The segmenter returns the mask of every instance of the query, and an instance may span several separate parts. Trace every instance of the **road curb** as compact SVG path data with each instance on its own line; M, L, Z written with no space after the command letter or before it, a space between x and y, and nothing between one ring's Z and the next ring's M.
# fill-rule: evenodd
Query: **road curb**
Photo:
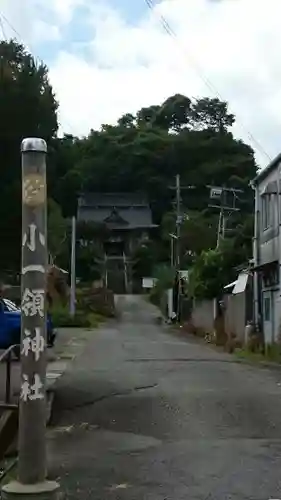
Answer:
M57 384L69 367L79 355L83 352L89 338L82 337L83 328L82 329L77 340L77 335L74 334L72 338L67 343L59 354L52 353L47 365L46 376L46 425L48 425L51 421L54 398Z

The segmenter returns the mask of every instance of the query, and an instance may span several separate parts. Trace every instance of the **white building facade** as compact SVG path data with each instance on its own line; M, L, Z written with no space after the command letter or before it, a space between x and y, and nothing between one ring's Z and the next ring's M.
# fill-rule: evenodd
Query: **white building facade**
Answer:
M280 198L281 186L281 153L262 171L255 178L252 183L252 186L255 190L255 224L254 247L254 300L255 322L262 328L264 339L266 344L271 344L281 340L280 334L281 330L281 306L280 281L281 275L280 271L281 259L281 233L280 229L281 219L281 202Z

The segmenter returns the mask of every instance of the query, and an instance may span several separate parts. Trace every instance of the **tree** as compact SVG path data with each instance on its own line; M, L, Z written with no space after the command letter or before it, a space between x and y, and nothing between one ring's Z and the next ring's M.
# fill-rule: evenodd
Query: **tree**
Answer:
M140 127L144 125L151 125L155 124L155 121L160 110L160 106L156 105L152 105L154 106L146 107L142 108L139 112L138 110L136 117L137 121L137 125Z
M181 252L181 261L183 265L187 265L191 263L195 257L201 253L205 249L213 249L216 245L216 241L218 221L218 216L207 210L201 211L192 211L188 210L183 207L184 214L180 232L181 236L181 242L180 246ZM169 212L164 215L161 226L163 239L170 241L170 234L176 232L176 214L173 212Z
M101 130L91 130L88 137L80 140L69 136L56 140L54 158L50 169L52 173L51 196L61 205L64 216L69 216L76 212L76 201L80 191L118 192L132 192L140 191L146 194L152 208L154 223L165 225L165 218L173 217L169 232L175 231L174 200L174 193L170 188L176 174L181 174L182 185L193 185L196 189L181 191L184 210L189 217L182 226L182 264L190 267L203 250L213 249L216 245L218 213L208 208L209 194L208 184L242 188L243 192L241 199L237 201L240 211L232 218L233 222L231 237L243 250L240 260L250 253L251 223L244 227L244 223L253 210L253 193L249 186L249 182L256 174L256 166L252 149L240 140L235 140L229 129L235 119L228 111L227 103L214 99L204 98L195 100L183 95L178 94L166 99L164 103L143 108L134 115L129 113L121 117L116 126L104 124ZM166 236L158 237L158 256L149 254L146 265L150 270L153 261L169 262L170 254L170 244L166 229ZM143 274L144 258L138 258L134 273ZM234 228L240 228L240 235Z
M76 272L78 277L84 282L88 283L95 280L100 279L102 275L102 268L101 264L96 261L100 256L99 249L92 245L90 246L78 246L77 250L76 263Z
M100 279L103 274L103 261L104 257L101 242L108 237L109 232L107 226L102 223L92 223L84 221L81 221L77 223L76 231L77 245L76 264L77 274L82 281L87 282L92 281L96 279Z
M135 126L135 116L130 113L128 113L124 115L118 120L118 125L121 127L130 128L134 126Z
M160 126L160 120L163 125L169 130L176 132L180 132L184 128L188 126L190 121L191 101L188 97L180 94L176 94L165 101L162 105L158 113L159 119L156 123Z
M169 97L162 103L142 108L135 114L128 113L120 117L116 125L104 124L100 130L91 130L88 136L82 139L67 135L57 139L57 104L48 80L48 69L42 64L37 65L31 55L20 45L14 42L1 42L0 47L0 111L1 115L0 130L0 154L4 167L0 172L0 225L1 237L7 243L0 248L1 262L8 267L12 265L18 268L20 255L21 196L19 143L24 136L39 135L48 141L49 148L47 176L49 197L60 206L60 220L77 214L77 199L81 191L118 192L142 192L146 195L152 207L154 222L160 225L163 215L173 211L174 192L169 188L176 174L180 174L182 183L197 186L194 190L182 193L183 204L190 217L182 226L183 250L194 258L203 250L213 247L217 214L206 210L209 200L208 184L223 184L244 189L243 198L239 206L241 210L234 223L238 228L253 210L253 192L247 185L257 172L253 152L249 146L240 141L235 140L229 128L234 122L234 116L230 114L226 103L216 99L203 98L195 100L180 94ZM159 239L158 253L161 261L169 258L168 239ZM241 245L249 248L250 223L243 233Z
M135 278L151 277L156 266L161 263L165 263L167 259L167 253L164 245L158 240L154 239L154 240L151 239L141 243L134 251L130 256L133 262L133 274Z
M7 42L1 41L0 46L0 154L1 159L0 180L0 227L1 241L6 243L0 246L0 259L2 269L19 269L21 250L21 178L20 155L20 145L23 138L32 136L45 138L48 144L56 134L58 126L57 121L57 103L48 80L48 71L44 64L37 64L31 54L26 51L24 46L14 41Z
M140 127L144 125L150 125L168 131L178 132L188 125L190 120L191 104L191 100L187 97L180 94L176 94L163 102L162 105L152 105L152 106L143 108L137 113L136 117L137 125Z
M56 258L63 253L66 249L68 230L67 221L63 218L60 206L53 200L49 198L48 203L48 248L50 257L53 262L55 262Z
M210 98L201 98L192 103L190 111L191 122L195 130L202 130L210 128L218 132L226 132L226 130L234 124L235 120L234 115L228 112L227 107L228 107L226 102L221 101L217 98L212 99Z
M197 257L194 264L189 273L189 292L191 296L200 299L211 299L217 297L222 291L223 286L228 280L228 276L226 276L225 271L224 255L222 249L218 248L219 249L212 249L204 251Z
M202 251L196 258L193 265L190 270L189 277L189 292L190 296L200 299L211 299L220 296L223 291L223 287L230 282L237 278L237 266L243 264L248 265L248 255L244 248L237 248L235 239L225 239L218 248L206 250Z

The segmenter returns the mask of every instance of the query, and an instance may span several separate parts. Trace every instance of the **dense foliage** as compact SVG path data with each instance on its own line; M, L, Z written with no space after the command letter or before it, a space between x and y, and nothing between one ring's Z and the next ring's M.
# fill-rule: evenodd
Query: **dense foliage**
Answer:
M19 267L21 247L21 178L20 155L20 145L23 138L33 136L42 137L49 143L56 134L58 126L57 121L57 103L48 80L47 68L42 64L37 64L23 46L12 41L8 42L0 42L0 154L1 161L0 176L0 232L1 236L0 255L1 267L7 269Z
M49 226L51 252L65 267L69 261L69 245L65 243L65 219L76 213L77 198L81 190L107 192L142 191L146 194L152 206L154 222L160 225L160 230L156 233L157 245L150 243L148 247L139 249L134 257L136 262L135 271L138 275L147 274L159 261L169 263L170 243L168 233L175 230L175 223L173 202L175 193L170 187L175 184L175 174L180 173L182 185L193 185L195 189L182 191L184 212L188 215L183 224L181 246L183 263L188 267L194 263L197 270L206 257L206 251L215 247L218 216L217 211L209 208L209 184L233 186L244 190L238 202L240 212L232 217L229 226L231 230L228 234L233 249L238 247L243 250L232 261L228 259L228 269L224 268L226 274L234 262L247 260L251 253L253 195L248 182L255 176L256 168L252 149L241 141L234 139L230 129L235 117L228 112L227 104L217 99L204 98L195 100L179 94L170 97L163 103L141 109L134 115L128 113L120 118L116 125L103 125L100 130L90 130L88 136L81 139L68 135L57 139L57 103L48 79L48 70L43 64L37 65L31 55L22 46L12 41L0 43L0 111L1 117L0 132L1 176L0 191L0 224L1 240L6 242L0 247L1 269L19 268L21 222L20 159L19 148L22 138L28 136L40 136L47 140L49 146L48 167L48 195L53 201L50 208L52 216ZM83 274L97 273L90 246L81 248L77 264Z

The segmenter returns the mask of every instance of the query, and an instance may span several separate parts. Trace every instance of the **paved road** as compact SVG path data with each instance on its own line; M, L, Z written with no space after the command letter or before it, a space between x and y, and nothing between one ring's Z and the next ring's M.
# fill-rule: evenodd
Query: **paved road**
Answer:
M281 498L281 371L258 368L239 363L230 355L218 353L206 345L200 345L191 339L185 340L170 333L155 322L156 310L142 299L135 297L120 297L117 303L123 314L119 321L113 322L94 334L85 351L73 364L71 371L66 372L59 383L54 415L54 426L49 435L50 469L51 477L59 477L68 499L161 500L237 500Z

